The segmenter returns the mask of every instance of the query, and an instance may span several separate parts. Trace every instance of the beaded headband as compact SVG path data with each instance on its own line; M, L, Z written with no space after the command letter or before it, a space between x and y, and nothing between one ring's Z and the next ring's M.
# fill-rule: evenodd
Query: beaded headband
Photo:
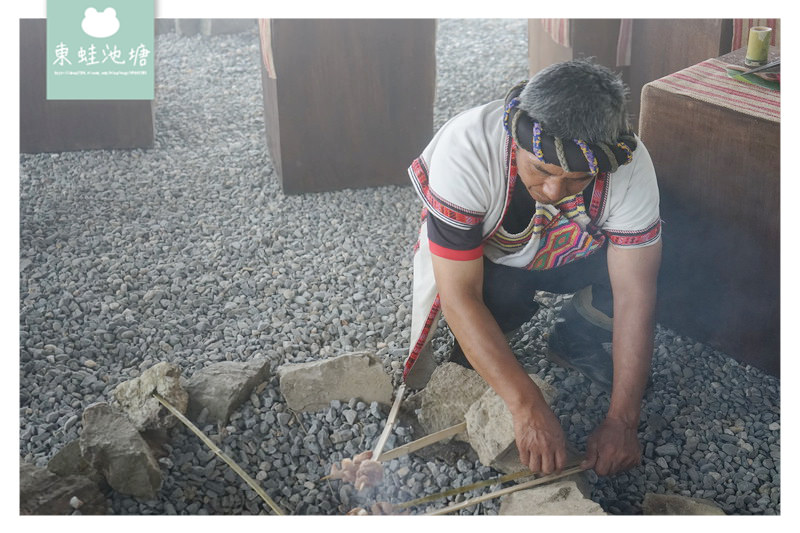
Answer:
M615 144L599 143L589 143L579 139L563 139L551 135L543 131L541 124L518 108L519 100L518 96L525 84L523 83L514 87L506 97L505 113L503 119L505 130L521 148L531 152L541 162L560 166L567 172L589 172L593 176L601 172L615 172L619 166L631 162L637 143L632 132L626 132L620 136Z

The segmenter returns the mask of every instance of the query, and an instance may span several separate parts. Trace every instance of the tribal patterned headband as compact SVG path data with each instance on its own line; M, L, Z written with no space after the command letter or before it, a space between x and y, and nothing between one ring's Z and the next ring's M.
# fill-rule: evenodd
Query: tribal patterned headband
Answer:
M615 144L597 143L588 143L579 139L566 140L550 135L543 131L540 123L518 108L519 101L518 97L525 83L514 86L507 96L503 121L505 130L521 148L531 152L541 162L560 166L567 172L590 172L593 176L601 172L615 172L619 166L631 162L637 143L631 131L621 135Z

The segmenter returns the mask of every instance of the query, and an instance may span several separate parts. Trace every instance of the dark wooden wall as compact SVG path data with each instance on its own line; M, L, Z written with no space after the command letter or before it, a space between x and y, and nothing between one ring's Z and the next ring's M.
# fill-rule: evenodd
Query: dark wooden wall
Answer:
M270 29L276 79L263 72L264 107L268 146L286 194L347 188L408 183L406 168L426 145L433 133L433 103L435 88L435 20L272 19Z
M45 19L20 19L20 153L54 152L93 149L151 148L154 143L154 115L153 102L149 100L114 101L110 100L46 100L46 23Z

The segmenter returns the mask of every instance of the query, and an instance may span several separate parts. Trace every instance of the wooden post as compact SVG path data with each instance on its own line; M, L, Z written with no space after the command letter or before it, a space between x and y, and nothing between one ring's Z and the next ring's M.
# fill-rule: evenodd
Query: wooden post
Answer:
M119 149L150 148L154 147L154 125L153 100L46 100L46 19L21 19L20 24L20 152L25 153L56 152L95 149Z
M263 58L272 58L275 69L271 73L261 61L267 145L286 194L408 183L407 168L426 146L433 133L433 104L435 84L435 20L272 19L261 24Z

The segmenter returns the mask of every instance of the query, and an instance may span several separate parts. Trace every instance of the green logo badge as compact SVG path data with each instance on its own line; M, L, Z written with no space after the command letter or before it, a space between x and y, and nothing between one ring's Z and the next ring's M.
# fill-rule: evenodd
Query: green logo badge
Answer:
M154 0L47 0L47 100L150 100L154 98Z

